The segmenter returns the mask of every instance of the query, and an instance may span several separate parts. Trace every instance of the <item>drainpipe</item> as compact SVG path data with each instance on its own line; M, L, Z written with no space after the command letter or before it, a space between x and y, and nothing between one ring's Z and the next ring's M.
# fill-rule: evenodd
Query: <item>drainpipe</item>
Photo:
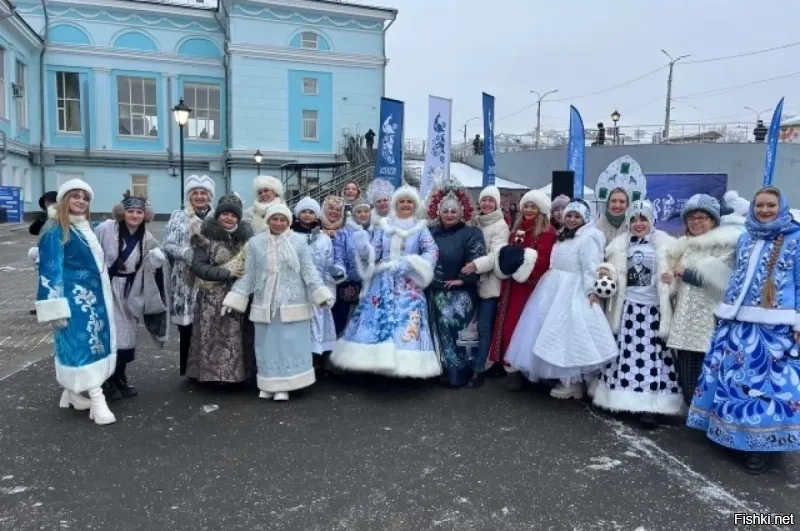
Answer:
M225 119L226 140L223 155L223 173L225 177L226 189L226 193L230 193L232 186L232 180L231 171L227 163L229 149L232 144L232 99L230 87L230 80L231 76L230 71L230 56L229 52L230 36L228 28L229 18L229 13L225 6L225 0L219 0L215 14L215 18L224 34L224 48L223 52L224 80L226 108ZM220 19L220 6L225 16L225 23Z
M387 64L386 53L386 34L390 27L395 22L396 18L391 20L388 25L384 29L382 35L382 55L384 64L382 70L382 96L385 97L386 95L386 68Z
M46 191L46 173L44 163L44 148L45 126L45 88L46 84L44 62L44 56L47 48L49 27L49 16L46 4L46 0L41 0L45 21L42 38L42 46L39 61L40 85L40 96L39 100L40 114L40 135L39 152L41 191L43 195Z
M168 129L168 166L171 174L174 168L173 164L174 158L174 142L173 135L175 123L175 119L167 119ZM171 107L173 99L172 90L172 83L171 78L168 78L167 89L167 101L169 106Z

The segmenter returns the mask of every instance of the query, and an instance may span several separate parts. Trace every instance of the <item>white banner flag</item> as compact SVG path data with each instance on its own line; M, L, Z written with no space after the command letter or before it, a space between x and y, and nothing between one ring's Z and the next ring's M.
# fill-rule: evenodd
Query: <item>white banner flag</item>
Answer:
M420 191L424 200L432 187L443 179L449 177L450 169L451 139L451 120L452 100L433 96L429 96L429 110L428 135L425 162Z

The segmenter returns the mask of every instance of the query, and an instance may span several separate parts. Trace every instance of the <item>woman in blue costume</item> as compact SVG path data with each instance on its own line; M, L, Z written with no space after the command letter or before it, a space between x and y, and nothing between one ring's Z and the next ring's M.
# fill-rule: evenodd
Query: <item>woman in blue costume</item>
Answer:
M800 225L793 221L785 196L777 188L765 187L758 191L750 207L746 224L747 232L740 237L737 245L734 271L723 300L716 311L719 322L706 357L687 421L688 426L705 431L710 439L723 446L745 452L747 470L757 475L767 470L770 452L800 451L800 355L797 350L800 339Z
M369 229L371 220L371 206L366 199L357 198L349 205L350 209L345 225L341 230L337 231L333 243L333 265L331 274L336 282L336 302L333 307L332 311L337 337L341 336L344 331L350 316L357 306L361 285L361 273L358 268L360 261L357 260L353 241L355 233Z
M357 232L354 237L356 254L361 263L363 282L360 301L342 337L338 340L330 360L335 366L348 371L376 373L394 377L429 378L441 375L441 367L435 351L428 320L428 308L424 290L430 285L438 258L437 246L427 227L427 221L416 219L422 205L417 190L408 186L402 186L392 196L389 215L381 220L370 237L368 230Z
M101 247L89 221L89 205L94 196L91 187L82 180L74 179L62 184L57 195L57 206L52 211L54 216L53 225L41 238L39 244L39 285L36 307L38 322L51 324L54 331L56 380L64 388L59 407L89 410L89 417L99 425L110 424L116 421L106 402L101 386L113 374L116 367L116 338L113 314L113 295ZM80 394L86 391L89 395L89 400Z

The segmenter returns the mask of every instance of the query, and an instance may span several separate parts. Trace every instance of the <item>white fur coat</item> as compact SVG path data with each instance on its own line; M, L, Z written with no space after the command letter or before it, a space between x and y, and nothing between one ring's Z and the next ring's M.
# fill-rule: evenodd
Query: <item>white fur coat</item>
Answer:
M617 284L617 292L606 302L605 313L614 334L619 333L627 285L627 254L630 243L630 233L626 232L616 237L606 248L606 262L598 266L598 270L602 268L608 269ZM655 248L655 258L657 285L661 318L658 334L660 338L666 339L671 327L672 309L670 298L671 292L671 285L661 281L661 274L669 270L668 257L668 251L676 240L663 231L655 230L650 240Z

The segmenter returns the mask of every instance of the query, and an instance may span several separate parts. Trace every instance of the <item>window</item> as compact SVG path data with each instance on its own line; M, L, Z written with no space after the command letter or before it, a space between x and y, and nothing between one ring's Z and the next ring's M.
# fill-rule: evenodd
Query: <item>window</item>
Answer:
M6 102L5 65L5 49L0 47L0 118L7 118L5 106Z
M131 175L131 192L134 196L147 198L148 194L148 189L149 175Z
M305 49L317 50L319 46L319 37L316 33L312 32L303 32L301 35L301 47Z
M84 180L84 173L57 173L56 188L59 188L66 182L73 179L79 179Z
M57 72L56 76L57 90L57 110L58 132L67 133L81 132L80 97L80 78L78 73L70 72Z
M24 183L23 181L25 203L31 203L33 195L32 184L32 174L31 169L27 168L24 171Z
M318 80L315 78L303 78L302 83L302 89L304 95L309 95L314 96L318 95Z
M26 85L26 68L24 64L18 61L16 63L16 84L19 88L20 92L20 96L15 96L16 110L17 123L20 127L27 128L27 108Z
M303 140L315 141L318 140L318 111L314 110L302 110L303 122Z
M118 131L120 136L153 137L158 137L158 120L157 101L156 80L151 78L120 76L117 80L118 98L117 96L119 118Z
M191 84L187 82L184 86L184 101L192 110L184 130L184 138L207 140L220 140L221 131L220 112L220 89L218 85Z

